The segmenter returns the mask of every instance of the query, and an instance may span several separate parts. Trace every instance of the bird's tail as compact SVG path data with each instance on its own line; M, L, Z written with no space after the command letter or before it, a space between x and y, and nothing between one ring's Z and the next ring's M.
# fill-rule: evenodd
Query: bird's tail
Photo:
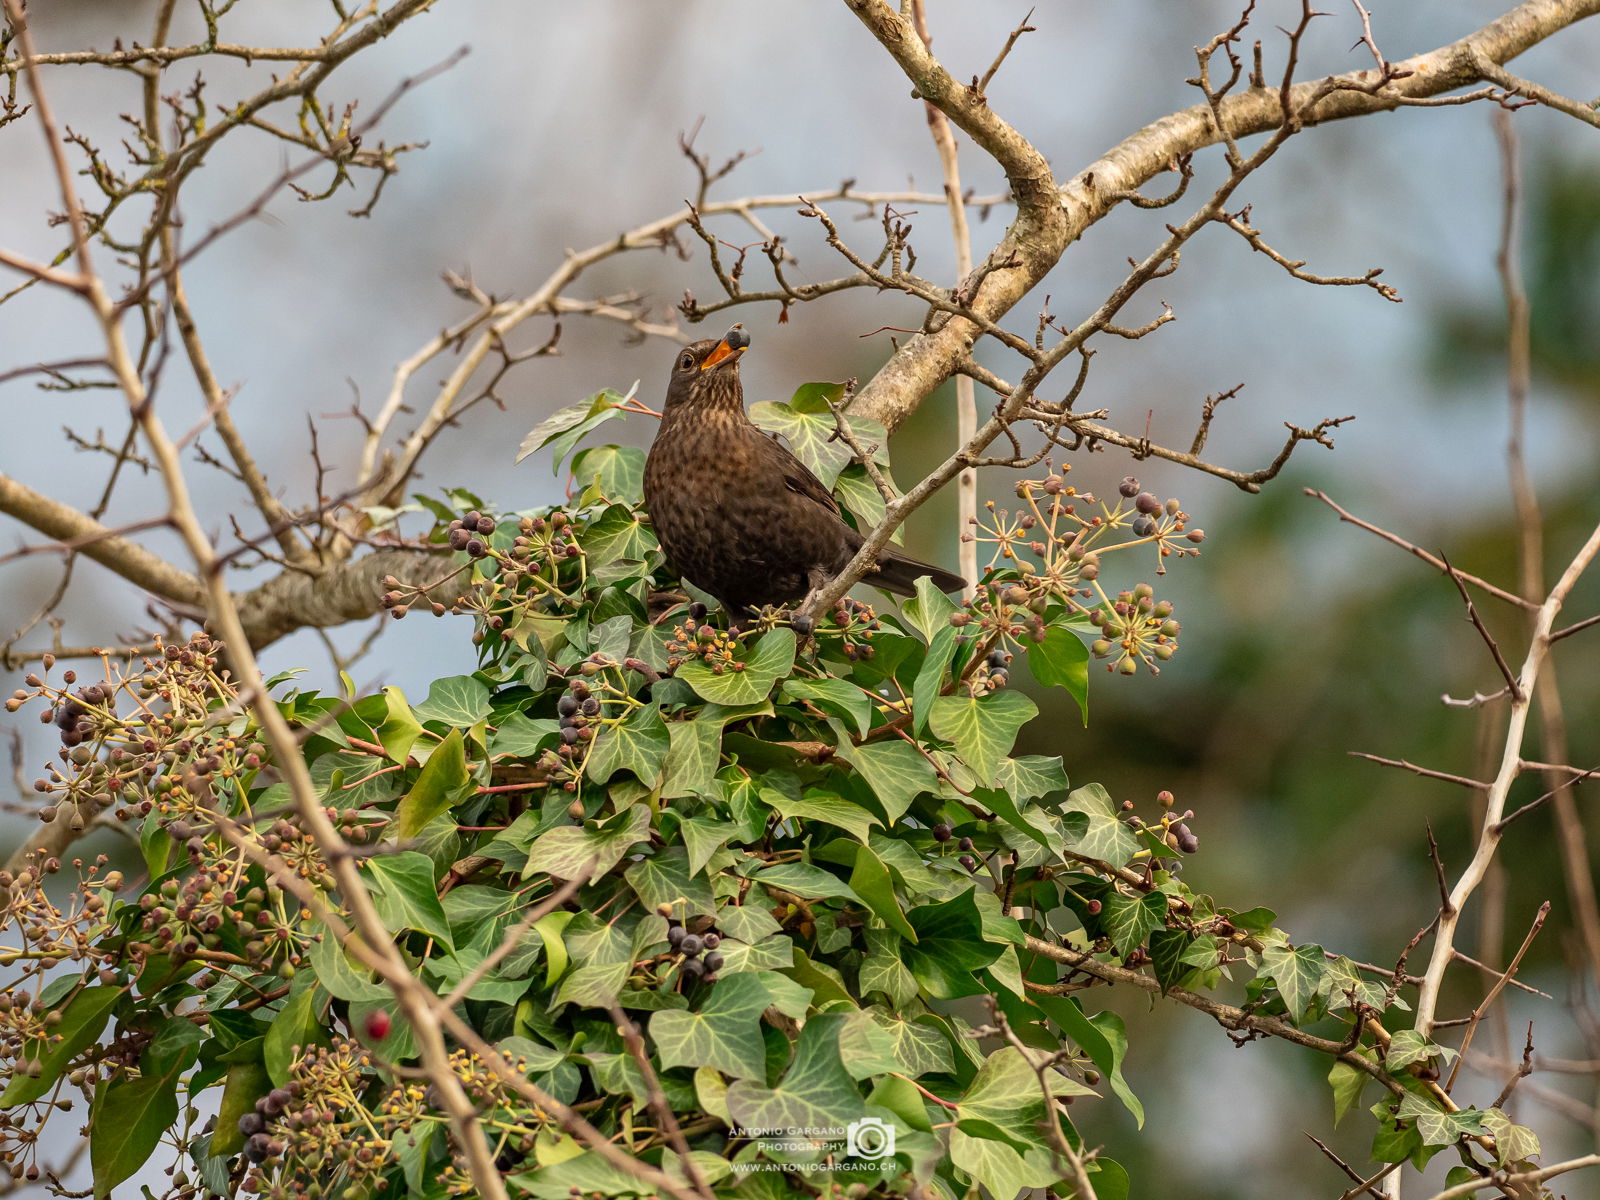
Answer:
M877 568L863 577L863 582L905 596L915 595L915 581L922 577L929 577L938 589L947 593L965 588L966 582L961 576L936 566L919 561L887 548L879 556Z

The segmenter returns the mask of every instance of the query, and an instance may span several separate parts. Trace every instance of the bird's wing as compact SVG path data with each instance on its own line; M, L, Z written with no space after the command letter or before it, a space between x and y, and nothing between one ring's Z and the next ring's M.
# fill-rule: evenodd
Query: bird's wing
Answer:
M837 515L840 511L839 504L828 488L798 459L786 448L770 437L762 436L760 452L783 478L785 486L791 491L827 509Z

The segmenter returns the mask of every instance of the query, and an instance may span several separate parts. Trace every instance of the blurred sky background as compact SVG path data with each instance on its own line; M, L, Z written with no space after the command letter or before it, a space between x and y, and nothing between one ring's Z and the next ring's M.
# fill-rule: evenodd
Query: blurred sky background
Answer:
M1147 289L1124 320L1137 325L1170 301L1178 320L1142 342L1102 339L1079 409L1108 407L1111 423L1186 448L1205 395L1245 384L1215 420L1207 457L1248 470L1271 460L1290 422L1353 414L1332 451L1305 445L1263 496L1118 451L1073 457L1070 483L1106 493L1130 470L1162 496L1176 494L1208 535L1203 556L1154 581L1184 621L1183 649L1158 679L1092 675L1089 729L1055 696L1024 748L1063 755L1074 785L1096 779L1147 811L1162 786L1195 811L1202 848L1187 877L1228 905L1273 907L1298 938L1388 963L1437 903L1422 830L1431 819L1453 867L1467 859L1470 828L1466 794L1348 757L1353 748L1478 775L1498 720L1438 704L1499 683L1449 584L1300 495L1307 485L1473 570L1515 587L1497 248L1503 186L1488 105L1401 110L1306 131L1236 195L1274 247L1327 275L1381 268L1405 300L1299 283L1219 226L1190 243L1178 274ZM555 269L563 248L588 246L677 208L696 185L676 138L703 120L697 145L715 159L751 155L712 195L817 193L852 177L863 190L939 189L939 164L908 82L842 3L446 1L336 72L322 100L373 107L398 83L468 46L466 61L401 98L379 131L388 142L420 141L369 220L346 216L365 195L303 205L286 194L188 268L187 286L238 423L291 506L306 498L312 476L306 414L319 418L333 492L352 480L358 429L339 412L382 402L396 364L467 308L439 282L452 269L499 297L526 293ZM1331 1110L1322 1060L1280 1043L1235 1047L1201 1014L1120 994L1103 999L1135 1024L1130 1077L1151 1112L1143 1137L1109 1104L1074 1108L1087 1136L1131 1168L1137 1195L1192 1200L1336 1195L1345 1184L1299 1131L1325 1132ZM1540 337L1528 449L1549 517L1552 574L1596 518L1600 184L1595 130L1531 107L1515 114L1529 194L1528 264ZM1196 101L1193 48L1235 20L1236 4L1201 0L1042 0L988 98L1068 178L1139 126ZM665 342L630 347L615 324L567 320L559 356L522 365L501 387L507 411L480 407L427 457L425 488L466 485L503 510L553 502L561 491L546 458L512 464L521 435L554 410L607 385L657 403L673 355ZM711 333L740 318L755 338L743 370L749 398L784 399L803 381L869 375L890 350L880 326L916 323L914 304L858 291L811 305L713 316ZM121 437L126 407L113 391L57 393L1 384L0 470L74 504L98 497L107 460L72 451L60 428ZM1170 211L1119 209L1070 249L1046 286L1055 314L1073 324L1220 179L1215 150L1200 154L1192 194ZM0 243L39 258L60 248L44 214L60 207L35 124L0 130ZM466 621L416 619L391 627L354 672L360 685L399 684L412 694L473 665ZM276 141L234 134L183 193L189 241L248 202L289 162ZM84 353L94 336L79 307L37 289L0 309L0 368ZM1373 31L1392 60L1453 41L1510 7L1509 0L1373 0ZM36 36L45 51L148 39L149 0L33 0ZM983 72L1027 4L929 0L935 50L959 79ZM704 300L718 295L703 259L647 251L606 262L568 294L646 293L664 315L688 287ZM132 77L80 66L46 75L59 117L113 153L136 95ZM1544 817L1521 823L1506 843L1513 947L1541 899L1566 908ZM144 601L120 580L86 563L62 612L68 642L107 640L138 625ZM1516 72L1581 99L1599 92L1600 21L1588 21L1516 61ZM329 20L312 0L245 0L226 21L228 40L273 45L314 44ZM1574 1053L1559 940L1544 940L1528 975L1559 1000L1512 999L1510 1027L1534 1018L1541 1053ZM953 396L941 392L893 443L898 480L911 483L953 445ZM1371 66L1350 7L1332 3L1309 40L1302 75ZM1576 761L1591 761L1596 657L1591 634L1562 650ZM3 568L4 621L14 626L50 593L59 572L43 555ZM804 282L848 273L813 224L776 209ZM931 205L913 217L919 273L947 283L953 270L945 211ZM910 548L954 564L953 495L912 518ZM331 686L324 647L306 633L272 646L263 663ZM1520 1114L1547 1134L1547 1159L1593 1150L1594 1132L1525 1102ZM205 66L212 103L260 88L273 64ZM175 362L158 399L170 431L189 429L202 407ZM1274 71L1299 4L1264 0L1254 26ZM190 480L219 533L243 492L199 465ZM113 521L162 512L158 485L133 476L122 485ZM964 182L983 195L1003 190L1003 175L960 137ZM35 776L54 744L27 722L24 771ZM999 209L972 227L979 258L1004 227ZM1364 1159L1371 1122L1358 1114L1340 1148ZM1132 584L1155 564L1110 560L1107 573ZM448 367L436 361L411 386L419 405ZM844 222L859 249L875 249L876 223ZM1025 301L1006 324L1031 336L1037 304ZM514 347L542 342L548 321L520 327ZM1010 477L992 472L983 491L1005 504ZM1015 379L1017 362L986 348L984 362ZM1572 601L1574 618L1596 611L1592 586ZM183 3L175 43L199 32ZM646 421L615 428L644 440ZM29 829L8 817L9 844Z

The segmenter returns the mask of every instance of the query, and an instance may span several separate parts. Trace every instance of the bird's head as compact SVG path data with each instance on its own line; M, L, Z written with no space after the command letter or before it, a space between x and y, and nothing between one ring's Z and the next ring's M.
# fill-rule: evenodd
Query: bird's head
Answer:
M700 340L681 348L675 361L666 397L665 412L670 413L680 409L687 411L742 410L743 398L737 363L752 341L741 325L736 324L720 338Z

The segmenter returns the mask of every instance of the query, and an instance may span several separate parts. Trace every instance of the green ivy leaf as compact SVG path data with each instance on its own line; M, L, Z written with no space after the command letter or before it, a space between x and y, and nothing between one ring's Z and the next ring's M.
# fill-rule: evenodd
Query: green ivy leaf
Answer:
M783 627L771 630L760 638L741 672L726 668L718 675L703 661L696 660L684 663L676 672L676 677L689 684L702 699L712 703L734 706L754 704L766 699L779 678L785 676L793 669L797 640L792 629Z
M586 496L592 494L594 500L626 505L639 505L643 500L642 484L646 453L637 447L603 444L584 449L573 457L572 472L577 492Z
M1144 1121L1142 1105L1125 1081L1122 1070L1128 1047L1126 1029L1120 1017L1113 1013L1098 1013L1091 1019L1084 1014L1076 999L1036 993L1031 997L1036 1006L1045 1011L1067 1037L1090 1057L1129 1112L1134 1116L1138 1127L1142 1128Z
M662 799L702 796L713 790L721 752L722 726L714 721L706 720L703 714L697 719L672 722L667 726L670 740L661 792Z
M720 980L708 990L699 1012L665 1011L655 1013L649 1021L650 1034L659 1050L660 1064L664 1069L679 1066L710 1067L735 1078L765 1079L765 1046L761 1030L761 1016L770 1002L769 990L758 973L739 973Z
M1184 960L1193 936L1186 930L1157 928L1149 936L1151 958L1154 973L1164 995L1190 971L1191 966Z
M620 770L630 771L649 787L655 784L671 745L670 736L657 704L651 703L635 709L616 725L605 726L596 739L586 762L586 773L595 783L605 784Z
M516 458L516 462L547 446L553 446L553 473L558 473L562 462L574 446L598 426L621 415L617 407L628 398L608 389L560 409L534 427L523 439Z
M1037 706L1023 693L1006 689L979 698L968 695L941 696L934 701L930 710L930 727L936 736L951 743L985 786L992 786L997 765L1011 750L1021 727L1038 714Z
M890 872L881 859L868 847L860 846L856 850L850 886L876 916L907 941L914 943L918 940L916 932L905 916L895 892Z
M1047 1149L1046 1136L1039 1126L1051 1117L1045 1109L1039 1076L1020 1050L1007 1045L988 1056L960 1102L956 1112L957 1128L981 1136L997 1137L1022 1155L1034 1148ZM1050 1069L1045 1074L1053 1095L1095 1095L1093 1089ZM1046 1052L1038 1050L1041 1059Z
M635 510L615 503L582 531L582 546L591 570L619 561L647 561L658 549L658 542L652 530L641 522Z
M1068 626L1053 623L1047 630L1044 642L1024 642L1027 660L1034 677L1043 687L1062 687L1078 703L1084 727L1088 726L1088 649L1083 640Z
M993 962L1000 955L1001 947L984 940L982 921L974 897L974 889L970 888L949 900L912 909L906 916L917 935L917 942L903 947L906 965L923 989L936 998L949 999L978 994L986 990L971 972Z
M1335 1127L1359 1103L1362 1092L1372 1077L1369 1073L1343 1061L1336 1061L1328 1073L1328 1080L1333 1094Z
M8 1108L36 1100L51 1090L69 1062L98 1039L123 989L115 986L92 985L79 989L66 1004L59 1009L62 1020L49 1031L57 1040L45 1042L30 1039L24 1045L21 1058L39 1060L42 1069L38 1075L32 1076L19 1072L14 1073L0 1100L0 1106Z
M1286 945L1271 945L1264 949L1258 978L1272 978L1293 1022L1301 1021L1316 1000L1327 974L1324 954L1321 946L1309 945L1291 949Z
M1105 896L1102 920L1103 928L1123 958L1143 944L1152 931L1164 925L1168 906L1165 894L1158 892L1145 893L1137 898L1114 891Z
M200 1029L187 1018L171 1017L162 1024L140 1058L140 1076L120 1075L98 1092L91 1110L89 1147L96 1200L106 1200L113 1188L144 1166L178 1115L177 1090L180 1076L194 1061L202 1036Z
M296 1057L295 1048L308 1049L315 1046L330 1044L317 1009L315 987L307 987L287 1000L268 1028L263 1047L264 1063L275 1086L284 1088L289 1080L289 1067Z
M376 731L380 743L391 760L402 764L406 763L413 745L424 732L400 688L388 685L383 691L386 705L386 717Z
M845 830L864 844L868 841L872 828L881 824L877 817L865 809L840 797L813 790L806 793L802 799L796 800L774 795L772 801L774 809L786 819L804 819L822 822Z
M956 629L946 623L942 628L935 630L914 682L912 692L913 732L916 737L922 737L932 713L939 703L945 676L956 650ZM928 581L919 578L919 585Z
M432 862L425 854L409 851L397 854L376 856L367 860L368 879L374 903L387 928L392 930L411 929L432 937L448 949L454 949L453 938L437 893Z
M854 1080L841 1060L840 1039L844 1029L844 1017L838 1014L817 1014L802 1027L791 1064L776 1087L768 1087L756 1079L740 1078L730 1085L726 1098L729 1112L740 1127L783 1130L839 1128L864 1115L865 1110ZM811 1161L821 1156L827 1141L812 1151L769 1150L769 1156L784 1161Z
M413 707L414 716L422 722L437 721L449 726L454 730L469 729L489 716L491 709L489 688L475 676L461 675L437 679L431 686L426 700Z
M838 402L843 394L843 385L834 383L809 383L801 386L787 403L771 401L758 402L749 407L749 418L759 427L778 434L786 440L792 453L813 472L830 491L844 467L852 461L854 453L843 439L837 436L838 426L828 401ZM887 464L887 433L880 423L864 417L847 415L845 419L858 445L879 447L871 456L879 463Z
M848 738L841 737L834 757L849 763L872 791L883 808L891 825L901 818L919 794L937 789L937 777L931 764L912 746L901 741L877 742L857 746L849 744Z
M650 811L646 805L636 804L594 828L587 826L563 826L550 830L537 838L531 847L523 874L524 879L540 872L565 880L583 878L596 879L610 872L634 844L649 837Z
M1078 834L1068 825L1070 851L1118 868L1125 865L1139 849L1138 839L1121 819L1113 801L1102 786L1095 782L1070 792L1063 806L1064 812L1081 814L1086 820Z
M664 903L681 907L680 902L686 903L690 914L711 911L715 906L715 900L706 879L690 874L687 850L681 846L669 846L627 868L623 875L636 894L647 912Z
M411 789L396 808L397 836L402 841L413 839L436 817L445 812L462 799L472 783L466 764L463 734L460 727L452 729L429 756Z
M818 679L788 678L783 683L780 694L791 698L810 701L823 710L833 715L848 718L853 724L858 735L864 735L870 730L873 714L873 705L870 696L861 688L847 680L830 678Z

